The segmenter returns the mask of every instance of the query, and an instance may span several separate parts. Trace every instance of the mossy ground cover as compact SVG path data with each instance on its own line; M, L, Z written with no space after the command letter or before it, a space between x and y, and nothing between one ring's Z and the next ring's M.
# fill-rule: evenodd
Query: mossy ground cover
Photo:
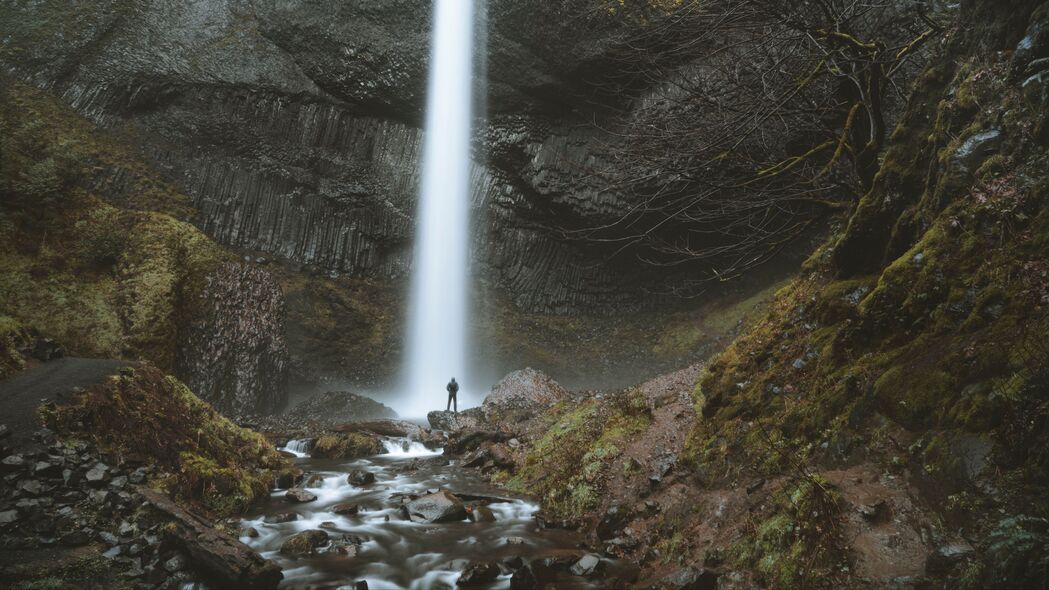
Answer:
M887 470L906 470L938 504L947 522L972 532L993 528L1001 514L1045 519L1049 506L1037 489L1049 483L1049 397L1042 367L1049 358L1039 345L1048 327L1049 182L1045 179L1046 154L1031 123L1039 119L1040 106L1028 103L1008 80L1007 55L964 57L958 46L946 50L951 66L935 62L923 77L885 159L876 187L860 204L846 231L814 254L797 279L778 293L766 316L751 323L708 367L694 390L699 418L685 449L686 459L698 469L730 479L797 471L797 467L863 457L884 462ZM738 558L751 564L771 587L806 587L802 573L784 570L775 564L821 561L809 542L795 546L790 506L755 525L749 545L736 548ZM1002 131L1001 149L970 168L959 167L958 148L979 132L994 128ZM959 444L990 446L989 462L997 473L995 494L977 491L979 474L964 466ZM949 505L968 494L984 509L949 514ZM921 437L918 443L901 452L898 442ZM968 588L988 583L990 578L971 577Z
M615 395L611 400L588 399L581 402L561 402L550 409L545 417L549 424L542 437L529 447L521 468L505 484L512 490L530 494L540 498L553 517L570 521L587 517L600 504L609 469L615 465L627 440L647 428L651 421L651 413L643 396L636 390L628 390Z
M193 226L166 213L115 207L87 188L100 167L116 167L130 171L129 193L146 199L136 205L154 207L184 216L187 199L162 182L132 153L44 93L13 82L6 87L0 102L0 124L4 138L0 171L0 190L4 197L0 205L0 298L5 304L4 313L25 328L31 328L55 339L72 355L150 359L166 370L173 369L179 328L184 318L195 314L190 307L208 272L229 256Z
M238 514L258 499L266 497L278 476L291 466L262 435L235 425L193 394L185 385L150 364L122 370L121 374L80 394L70 404L45 406L40 410L43 423L64 437L84 439L124 459L155 465L164 473L152 482L183 501L200 505L220 515Z

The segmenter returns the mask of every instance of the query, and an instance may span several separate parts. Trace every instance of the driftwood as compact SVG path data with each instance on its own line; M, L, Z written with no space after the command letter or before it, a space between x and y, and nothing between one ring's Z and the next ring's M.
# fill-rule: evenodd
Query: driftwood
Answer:
M221 588L252 590L268 590L276 588L283 577L280 567L273 561L264 559L250 548L237 540L215 529L202 517L179 506L168 497L144 486L137 486L137 490L147 502L170 519L172 524L164 527L166 538L187 554L194 566L210 577L209 581Z

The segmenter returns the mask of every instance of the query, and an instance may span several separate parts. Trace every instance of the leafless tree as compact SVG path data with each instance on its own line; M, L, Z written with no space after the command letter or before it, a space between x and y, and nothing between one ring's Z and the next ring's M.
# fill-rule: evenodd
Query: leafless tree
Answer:
M565 235L578 240L617 244L616 255L632 255L646 263L664 266L694 265L696 282L731 278L769 259L831 211L846 208L871 186L890 127L932 43L945 29L919 0L615 0L579 18L615 18L630 32L615 53L618 68L603 80L607 93L632 93L633 100L611 124L603 124L610 138L602 160L586 172L600 179L605 190L627 202L626 212L597 224L562 227Z

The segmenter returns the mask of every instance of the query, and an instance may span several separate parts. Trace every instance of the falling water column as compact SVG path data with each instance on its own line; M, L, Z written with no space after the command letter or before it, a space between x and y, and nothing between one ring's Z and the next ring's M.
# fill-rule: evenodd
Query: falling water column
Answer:
M417 211L417 224L409 320L407 372L408 378L407 406L400 412L406 416L423 417L429 410L445 408L444 386L452 375L470 387L465 374L467 309L469 220L472 108L473 38L473 0L435 0L420 199Z

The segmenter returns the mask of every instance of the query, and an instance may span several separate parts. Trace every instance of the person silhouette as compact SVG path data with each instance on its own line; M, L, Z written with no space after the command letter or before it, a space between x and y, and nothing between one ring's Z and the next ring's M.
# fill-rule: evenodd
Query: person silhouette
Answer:
M446 408L446 412L449 408L454 408L454 412L457 413L457 393L460 387L453 376L448 384L447 383L446 389L448 393L448 404Z

